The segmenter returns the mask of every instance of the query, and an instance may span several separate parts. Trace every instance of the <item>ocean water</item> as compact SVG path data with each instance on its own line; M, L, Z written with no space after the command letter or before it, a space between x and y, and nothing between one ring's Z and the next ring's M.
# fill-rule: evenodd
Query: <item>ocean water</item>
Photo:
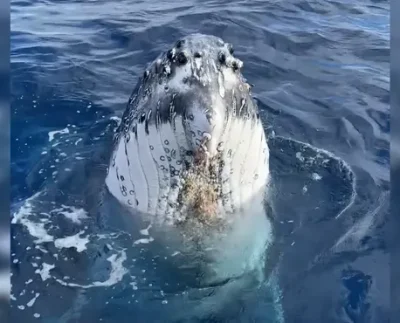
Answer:
M17 322L293 322L389 322L389 258L386 242L390 179L389 145L390 131L389 102L389 1L206 1L11 1L11 59L12 165L11 319ZM135 233L124 231L117 218L121 211L111 203L101 211L97 201L104 176L112 134L120 119L132 90L147 64L181 37L196 32L215 35L233 44L236 56L244 62L243 73L253 88L269 140L272 184L268 215L274 229L274 244L266 253L263 283L259 286L236 281L203 289L196 288L167 265L173 253L151 258L158 246L149 229L143 227Z

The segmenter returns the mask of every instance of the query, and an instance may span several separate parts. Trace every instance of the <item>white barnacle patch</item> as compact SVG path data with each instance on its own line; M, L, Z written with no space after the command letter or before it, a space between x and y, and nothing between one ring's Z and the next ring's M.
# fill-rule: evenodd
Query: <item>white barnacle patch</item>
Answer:
M126 142L128 140L130 141L134 138L130 138L132 134L128 134L128 139L124 135L120 138L112 157L107 177L106 178L106 184L111 194L112 194L120 201L124 204L128 205L132 204L132 200L135 200L135 186L134 182L131 177L131 162L128 155L127 151Z
M237 75L232 69L233 68L223 67L222 66L221 70L223 77L224 81L224 85L225 91L234 89L239 86L238 85L240 82Z
M219 93L222 98L226 97L225 96L225 92L224 79L222 72L220 72L218 73L218 77Z
M180 92L186 92L190 90L190 86L184 83L184 79L192 77L192 73L190 64L186 64L186 65L176 67L174 75L169 79L168 83L168 87L172 90L179 93Z
M166 64L165 67L165 74L167 75L171 74L171 68L169 64Z

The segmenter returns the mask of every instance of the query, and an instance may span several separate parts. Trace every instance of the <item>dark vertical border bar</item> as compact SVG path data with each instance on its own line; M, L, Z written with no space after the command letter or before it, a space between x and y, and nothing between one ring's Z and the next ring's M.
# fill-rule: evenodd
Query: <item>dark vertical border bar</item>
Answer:
M389 247L391 255L391 279L390 283L391 291L391 322L398 322L400 318L400 239L399 235L400 229L400 22L399 18L400 14L400 3L395 0L391 0L391 68L390 82L391 100L391 192L391 216L389 220L391 231Z
M10 208L10 121L10 102L9 98L10 84L10 13L9 0L2 0L0 3L0 99L0 322L9 322L10 275L9 271L10 233L9 222L10 216L9 212Z

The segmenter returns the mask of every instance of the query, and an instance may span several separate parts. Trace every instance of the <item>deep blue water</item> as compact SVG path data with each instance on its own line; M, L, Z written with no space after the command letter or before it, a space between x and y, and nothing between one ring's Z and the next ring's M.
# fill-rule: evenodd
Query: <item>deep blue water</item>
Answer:
M160 314L165 304L139 295L150 292L138 283L138 290L127 290L123 280L106 287L86 288L62 285L66 280L83 286L108 279L111 269L104 268L110 250L126 243L124 237L114 246L105 247L101 238L90 231L92 222L83 219L82 228L52 211L64 204L84 209L90 214L92 192L83 187L95 188L101 178L109 138L116 121L109 118L121 116L130 94L145 66L182 36L196 32L213 34L234 45L235 53L244 63L243 73L253 88L270 141L272 174L274 186L273 219L276 231L276 244L267 263L268 273L276 272L278 293L250 292L249 296L220 311L214 318L214 322L275 322L268 313L270 304L277 302L286 322L388 322L389 300L389 259L385 241L389 196L389 5L388 1L158 1L123 1L11 1L12 135L11 164L13 209L24 220L12 226L12 319L19 322L170 322L170 318ZM76 235L84 226L90 241L81 253L72 247L58 248L52 238ZM24 213L17 210L26 200L44 188L53 192ZM54 267L46 278L44 263ZM66 130L49 138L49 132Z

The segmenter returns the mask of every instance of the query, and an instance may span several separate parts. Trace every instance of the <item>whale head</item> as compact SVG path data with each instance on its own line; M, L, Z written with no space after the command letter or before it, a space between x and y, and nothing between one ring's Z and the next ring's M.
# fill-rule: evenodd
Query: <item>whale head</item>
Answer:
M234 56L233 47L218 37L199 34L193 34L179 40L146 68L131 96L115 136L114 147L106 179L107 188L123 205L140 212L161 223L179 225L193 220L208 225L225 221L230 213L245 212L246 206L262 202L269 176L269 154L267 142L256 102L251 96L250 87L241 73L243 62Z

